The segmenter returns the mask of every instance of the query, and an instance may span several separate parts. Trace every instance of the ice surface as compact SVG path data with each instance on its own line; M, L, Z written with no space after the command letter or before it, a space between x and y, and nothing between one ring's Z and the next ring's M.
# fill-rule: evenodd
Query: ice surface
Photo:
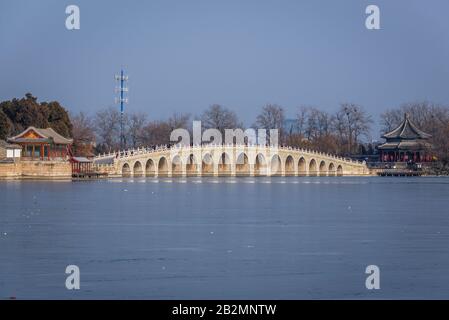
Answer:
M274 178L188 178L179 183L174 179L125 179L78 182L9 181L0 183L0 299L23 298L201 299L286 299L309 298L315 299L420 298L449 298L449 178L329 178ZM378 265L381 271L381 290L369 292L365 287L365 267L372 264ZM71 292L65 288L65 267L72 264L79 266L81 273L81 290Z

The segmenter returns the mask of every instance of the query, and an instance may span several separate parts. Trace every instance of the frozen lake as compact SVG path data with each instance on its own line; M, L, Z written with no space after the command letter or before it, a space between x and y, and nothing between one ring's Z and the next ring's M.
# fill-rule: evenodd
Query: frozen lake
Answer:
M79 182L11 181L0 183L0 299L18 298L157 299L316 299L449 298L449 178L332 178L318 177L280 178L249 178L123 179ZM81 290L70 291L65 288L66 265L77 265L81 272ZM365 267L373 264L380 267L380 290L366 290L365 285Z

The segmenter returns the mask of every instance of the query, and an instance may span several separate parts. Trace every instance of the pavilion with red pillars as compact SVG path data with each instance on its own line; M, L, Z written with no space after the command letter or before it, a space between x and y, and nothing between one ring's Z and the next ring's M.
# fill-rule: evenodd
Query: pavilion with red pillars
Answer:
M8 141L22 147L22 160L52 161L57 160L67 161L71 155L71 146L73 142L73 139L69 139L62 136L51 128L37 128L30 126L24 131L16 136L9 138Z
M432 146L429 141L432 136L429 134L422 131L412 122L407 114L405 114L403 122L395 129L383 135L382 138L386 139L386 142L378 146L381 162L429 162L433 160L433 157L431 152Z

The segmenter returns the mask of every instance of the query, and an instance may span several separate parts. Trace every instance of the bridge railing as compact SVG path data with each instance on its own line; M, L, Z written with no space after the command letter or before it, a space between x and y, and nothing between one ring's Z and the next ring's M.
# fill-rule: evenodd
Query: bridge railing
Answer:
M182 150L183 149L201 149L206 147L213 148L229 148L233 147L240 148L259 148L264 147L272 149L274 148L285 151L293 151L305 153L311 155L319 155L338 160L346 162L350 162L356 164L365 164L365 161L360 161L327 153L309 149L288 146L260 145L243 145L221 144L222 145L214 144L206 144L204 145L198 145L184 146L176 145L170 146L166 145L162 145L150 147L142 147L100 154L95 157L94 160L108 159L112 158L121 159L133 157L137 155L141 155L176 149Z

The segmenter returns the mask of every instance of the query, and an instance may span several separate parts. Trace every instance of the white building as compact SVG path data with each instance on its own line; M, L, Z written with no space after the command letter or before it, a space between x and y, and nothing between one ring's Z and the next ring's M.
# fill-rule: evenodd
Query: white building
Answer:
M14 144L10 144L4 141L5 140L0 140L0 160L3 159L9 159L16 160L20 159L21 155L22 147L18 145Z

